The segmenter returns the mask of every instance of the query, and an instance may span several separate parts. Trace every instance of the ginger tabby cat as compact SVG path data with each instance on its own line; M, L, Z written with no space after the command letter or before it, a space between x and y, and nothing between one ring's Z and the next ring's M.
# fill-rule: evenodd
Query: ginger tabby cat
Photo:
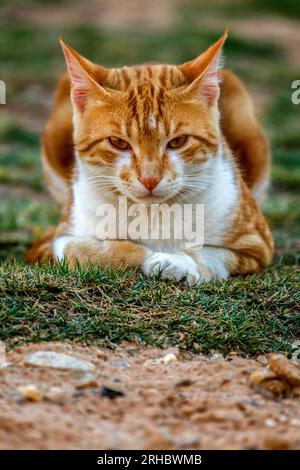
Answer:
M226 278L230 275L256 273L263 269L270 261L273 253L273 243L270 231L257 203L262 197L268 182L270 159L268 142L256 119L250 98L240 80L229 70L220 70L220 55L227 34L225 33L218 41L199 57L182 65L147 65L109 69L93 64L61 41L69 72L59 82L54 109L44 131L42 143L44 172L50 191L61 208L62 217L59 226L32 247L26 256L29 262L41 262L47 259L58 260L66 259L72 267L75 263L117 266L140 267L146 276L157 275L164 279L173 279L191 286L202 282ZM182 240L139 240L125 239L105 240L97 232L97 207L102 204L115 204L119 195L127 196L129 205L138 202L148 208L154 203L180 204L197 203L204 205L204 242L203 247L188 249Z

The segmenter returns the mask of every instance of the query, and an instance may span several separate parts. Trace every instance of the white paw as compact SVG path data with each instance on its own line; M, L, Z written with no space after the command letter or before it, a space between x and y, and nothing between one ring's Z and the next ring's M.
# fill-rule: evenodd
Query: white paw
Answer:
M190 256L186 255L174 254L158 252L147 257L143 265L143 271L145 275L150 276L159 275L163 279L170 279L183 282L189 286L195 286L200 280L200 275L197 268L197 264L195 262Z

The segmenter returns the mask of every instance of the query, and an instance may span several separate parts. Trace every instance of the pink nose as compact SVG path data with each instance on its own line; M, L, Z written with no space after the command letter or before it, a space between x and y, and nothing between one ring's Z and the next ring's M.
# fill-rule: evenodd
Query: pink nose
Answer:
M150 192L153 191L160 181L160 178L156 177L143 177L139 178L139 180Z

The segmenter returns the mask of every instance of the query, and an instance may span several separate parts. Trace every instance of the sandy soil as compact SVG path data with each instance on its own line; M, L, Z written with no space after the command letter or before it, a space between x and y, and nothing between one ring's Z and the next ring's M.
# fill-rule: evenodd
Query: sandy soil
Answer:
M47 343L49 344L23 346L9 353L5 359L11 364L0 372L0 449L122 449L134 448L149 449L300 449L300 398L273 399L249 387L249 375L266 360L260 357L258 361L239 358L234 354L224 359L219 355L208 358L201 356L178 356L176 351L170 351L177 355L177 360L164 364L146 365L145 361L162 356L169 352L153 349L139 349L136 345L126 344L114 351L76 346L71 344ZM78 389L83 373L76 371L62 371L47 368L27 366L23 364L24 355L37 350L49 350L63 352L91 361L95 365L93 383L89 387ZM37 401L30 401L23 398L18 388L29 384L34 385L41 394ZM115 398L102 396L103 385L124 394Z

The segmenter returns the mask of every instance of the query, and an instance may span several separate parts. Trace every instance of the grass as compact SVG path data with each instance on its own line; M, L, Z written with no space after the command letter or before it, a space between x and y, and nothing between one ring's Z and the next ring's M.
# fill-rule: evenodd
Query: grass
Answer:
M112 346L123 339L163 347L171 345L179 345L181 349L207 352L213 349L226 353L232 350L245 354L258 354L262 352L283 350L292 351L290 340L298 332L300 319L300 293L295 290L298 275L295 267L277 264L261 275L248 277L247 282L238 277L231 281L203 286L192 290L176 287L170 283L146 279L137 272L117 270L101 270L92 266L87 270L78 269L70 271L65 265L28 268L12 263L1 265L0 287L4 295L1 300L0 335L12 346L24 341L36 342L67 339L86 343ZM274 292L274 282L277 288Z
M211 43L220 34L219 30L209 30L204 24L199 27L202 11L197 1L188 8L180 9L175 25L165 30L134 32L125 29L113 31L84 24L78 24L60 28L56 26L34 26L14 19L7 9L1 27L0 55L2 79L7 81L8 98L0 122L0 263L0 338L11 347L31 341L70 340L113 347L121 340L133 340L145 345L167 346L176 345L185 350L208 352L213 350L225 353L234 350L244 355L253 355L275 351L292 352L292 343L300 336L300 149L299 108L290 102L291 81L300 77L300 68L287 62L282 50L270 42L231 35L226 47L227 64L241 75L249 85L264 91L272 98L263 116L264 124L271 138L274 158L271 190L264 206L264 211L272 228L276 242L277 253L271 266L258 276L237 277L221 283L214 283L191 290L175 286L171 283L144 279L139 271L87 269L70 271L65 265L38 267L27 267L22 256L32 241L58 220L58 212L45 191L39 156L39 125L30 123L33 118L44 121L48 112L48 102L56 77L64 68L62 55L57 44L57 37L60 33L74 46L91 58L107 65L120 65L152 60L178 62L189 59ZM213 14L224 16L224 25L234 9L236 17L252 13L266 15L272 3L264 0L259 8L256 0L243 2L243 9L236 8L233 0L213 9ZM272 2L277 13L287 15L282 9L289 3ZM37 9L41 4L36 0L27 1Z

